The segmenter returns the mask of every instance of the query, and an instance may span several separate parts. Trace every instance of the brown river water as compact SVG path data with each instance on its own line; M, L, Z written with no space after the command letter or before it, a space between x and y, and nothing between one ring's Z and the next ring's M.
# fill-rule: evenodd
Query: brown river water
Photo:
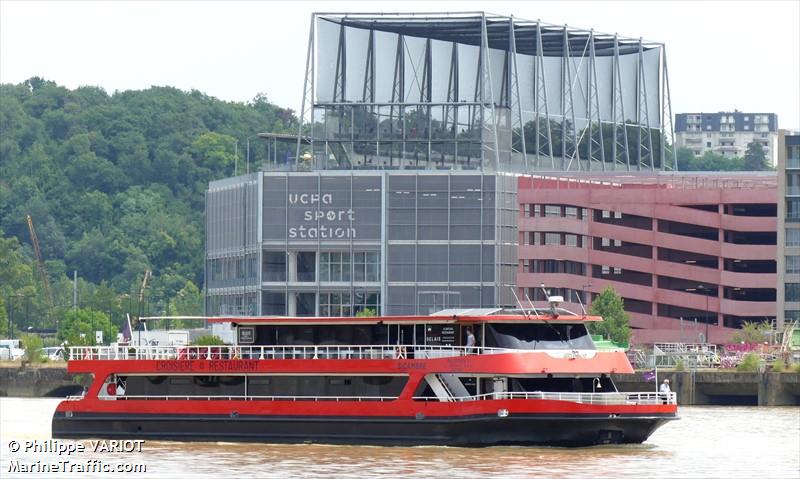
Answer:
M399 477L406 478L635 478L800 478L800 407L682 407L679 411L682 420L667 423L642 445L608 446L575 449L540 447L498 447L475 449L440 447L387 447L210 443L189 443L146 441L129 453L94 450L91 441L54 441L62 447L84 445L85 451L59 455L52 452L35 452L35 447L52 449L50 419L58 399L0 398L0 478L30 477L165 478L283 478L292 477L329 478ZM45 471L47 463L63 468L57 472ZM146 472L129 472L144 465Z

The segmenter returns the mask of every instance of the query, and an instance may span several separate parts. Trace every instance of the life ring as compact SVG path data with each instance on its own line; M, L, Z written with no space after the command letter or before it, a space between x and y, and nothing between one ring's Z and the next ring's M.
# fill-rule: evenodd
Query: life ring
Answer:
M109 383L106 388L106 391L109 396L116 396L117 392L117 387L115 383Z

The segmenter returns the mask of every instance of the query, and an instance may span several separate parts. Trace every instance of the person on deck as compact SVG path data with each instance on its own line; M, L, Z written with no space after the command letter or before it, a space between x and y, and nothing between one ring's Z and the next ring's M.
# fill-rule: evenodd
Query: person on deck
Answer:
M660 397L661 395L661 400L663 404L668 404L669 400L669 395L671 392L670 383L669 379L664 379L659 389Z
M474 348L476 344L476 339L471 328L467 327L466 330L466 354L471 354L474 352Z
M670 383L669 379L664 379L659 389L660 394L661 393L669 393L671 392Z

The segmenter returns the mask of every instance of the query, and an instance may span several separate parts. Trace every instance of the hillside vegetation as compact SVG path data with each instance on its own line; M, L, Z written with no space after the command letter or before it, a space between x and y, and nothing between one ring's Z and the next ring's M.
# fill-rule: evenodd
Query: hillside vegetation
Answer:
M238 153L239 173L244 162L247 139L262 131L292 132L297 124L292 111L271 105L262 94L249 103L225 102L196 91L186 92L171 87L155 87L142 91L107 92L94 86L71 90L37 77L18 85L0 84L0 336L7 332L7 312L13 312L16 327L52 328L72 302L72 270L78 270L80 307L108 315L119 326L126 311L138 312L137 295L145 269L153 272L146 300L147 313L197 314L202 311L204 192L210 180L233 175ZM49 317L25 216L33 217L54 298L56 313ZM251 164L259 165L265 153L251 138Z

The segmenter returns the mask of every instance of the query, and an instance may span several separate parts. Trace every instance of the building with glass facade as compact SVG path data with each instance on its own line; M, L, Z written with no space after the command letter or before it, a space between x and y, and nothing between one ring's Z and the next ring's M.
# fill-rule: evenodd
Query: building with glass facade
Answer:
M207 193L207 314L251 315L350 316L368 308L387 314L415 314L448 307L492 307L499 304L513 304L516 258L516 177L509 175L483 175L478 172L452 171L354 171L264 172L212 182Z
M778 326L783 327L785 321L800 321L800 131L779 130L778 139L778 181L779 185L778 234L779 251L777 256L778 264Z
M232 315L267 314L345 316L370 308L382 314L422 313L449 307L489 307L513 305L517 257L517 183L519 175L539 171L653 171L672 168L676 159L661 140L673 138L666 61L663 44L484 13L417 14L312 14L299 132L291 147L277 145L280 135L263 135L273 142L261 172L210 183L206 198L206 313Z

